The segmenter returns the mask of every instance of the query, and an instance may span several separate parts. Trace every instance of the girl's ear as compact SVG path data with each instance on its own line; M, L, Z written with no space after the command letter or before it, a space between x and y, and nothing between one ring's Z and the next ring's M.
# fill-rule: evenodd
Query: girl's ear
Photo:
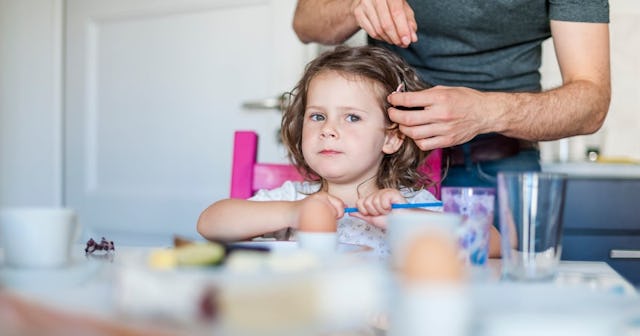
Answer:
M395 129L387 131L385 137L385 141L382 149L383 153L388 154L392 154L399 150L406 136L400 132L396 127Z

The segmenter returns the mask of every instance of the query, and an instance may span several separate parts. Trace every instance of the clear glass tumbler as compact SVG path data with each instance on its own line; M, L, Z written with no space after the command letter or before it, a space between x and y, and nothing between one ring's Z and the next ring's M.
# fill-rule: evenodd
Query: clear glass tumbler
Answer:
M498 196L500 216L501 247L502 259L502 273L506 278L529 281L546 280L554 278L561 255L562 221L566 184L566 175L561 174L538 172L503 172L498 174Z

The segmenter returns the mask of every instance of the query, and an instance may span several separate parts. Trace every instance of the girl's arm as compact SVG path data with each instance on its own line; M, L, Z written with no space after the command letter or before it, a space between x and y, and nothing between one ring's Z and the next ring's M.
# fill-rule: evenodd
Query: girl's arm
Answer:
M490 232L489 233L489 257L492 258L497 258L501 257L501 236L499 232L496 227L492 224L490 224L489 227Z
M333 209L331 215L338 219L344 215L344 203L339 198L332 196L325 192L319 192L297 201L256 201L237 199L226 199L216 202L203 211L198 221L197 228L198 232L204 237L211 240L232 241L252 238L263 234L277 231L286 228L297 228L300 217L300 213L304 203L320 201L328 203L329 209Z
M225 199L216 202L203 211L198 220L197 227L198 232L204 237L211 240L231 241L247 239L267 233L290 227L295 227L298 215L298 201L254 201L239 199Z

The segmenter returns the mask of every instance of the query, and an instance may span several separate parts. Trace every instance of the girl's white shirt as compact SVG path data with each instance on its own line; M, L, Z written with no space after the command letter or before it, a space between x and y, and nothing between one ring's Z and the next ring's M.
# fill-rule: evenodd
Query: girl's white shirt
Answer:
M381 259L386 259L389 255L389 248L386 242L384 230L369 224L361 219L346 214L337 222L337 231L340 242L345 243L363 245L373 248L375 255ZM255 201L294 201L301 200L318 191L320 187L319 183L309 182L299 182L287 181L280 187L269 190L260 190L252 197L248 200ZM424 189L416 191L408 188L402 188L400 191L408 203L421 203L438 201L430 192ZM441 207L429 209L436 211L442 211Z

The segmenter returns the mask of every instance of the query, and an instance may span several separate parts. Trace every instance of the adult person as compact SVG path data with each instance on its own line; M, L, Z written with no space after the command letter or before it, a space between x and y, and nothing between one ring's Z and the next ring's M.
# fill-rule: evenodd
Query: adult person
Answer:
M400 124L400 130L415 141L422 150L445 148L445 160L450 166L442 185L460 185L495 186L497 172L501 170L540 170L537 142L596 132L602 126L608 110L610 97L609 34L608 28L609 9L607 0L569 0L420 0L413 1L397 0L298 0L293 26L300 40L306 43L340 44L362 28L367 32L371 44L384 46L399 54L417 70L422 79L435 87L421 91L391 94L388 99L392 106L423 107L419 112L389 108L390 119ZM561 86L542 92L540 83L541 43L551 36L553 40L563 82Z

